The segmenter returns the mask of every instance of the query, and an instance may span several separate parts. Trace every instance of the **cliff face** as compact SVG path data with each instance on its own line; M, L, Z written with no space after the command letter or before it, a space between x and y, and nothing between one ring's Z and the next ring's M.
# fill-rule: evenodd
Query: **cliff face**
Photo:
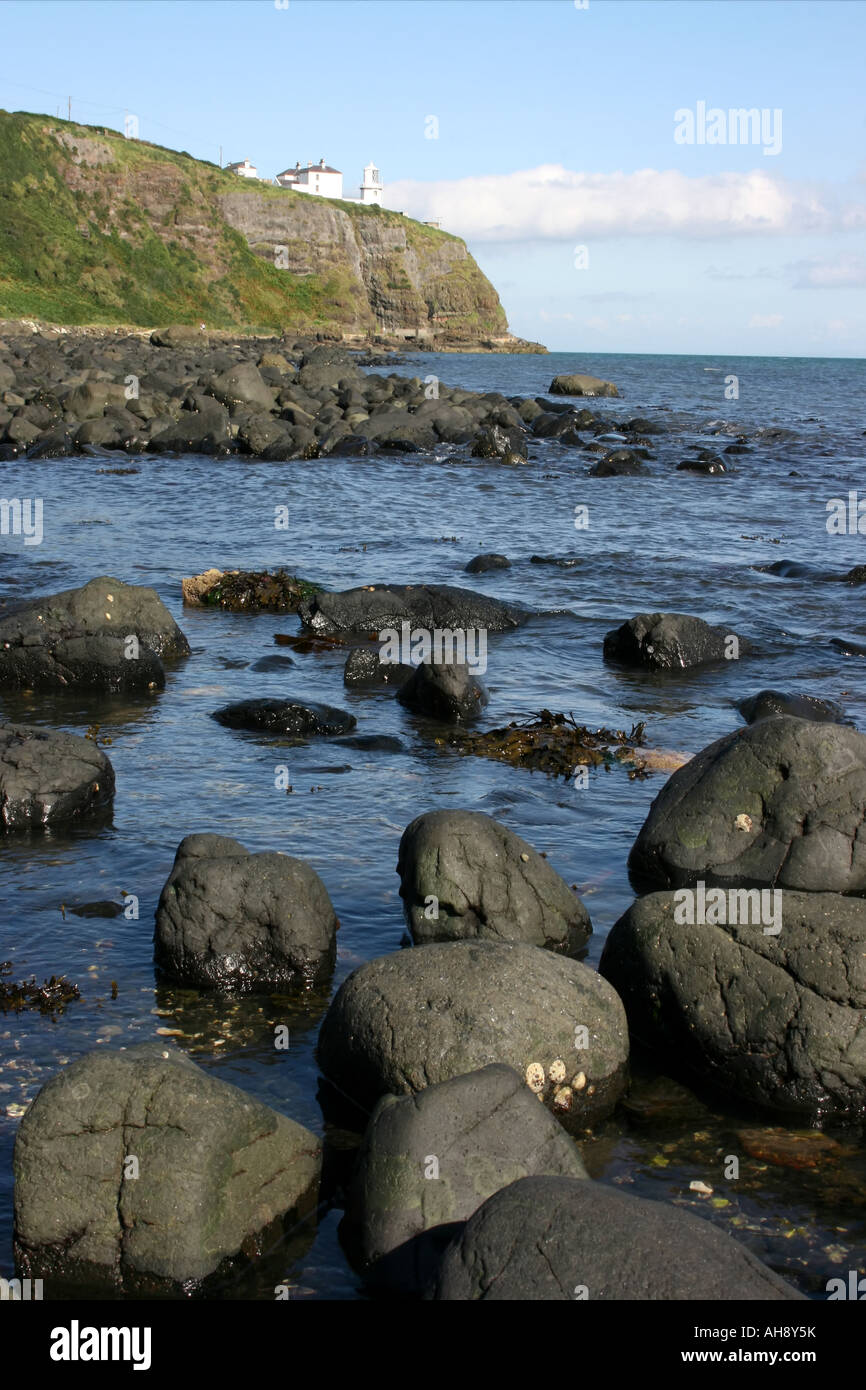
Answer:
M119 323L148 326L163 322L206 322L210 328L318 332L340 337L420 340L435 348L484 347L515 351L527 346L510 337L500 300L460 239L390 211L324 199L242 179L189 156L103 130L33 115L0 112L0 317L33 316L61 323Z

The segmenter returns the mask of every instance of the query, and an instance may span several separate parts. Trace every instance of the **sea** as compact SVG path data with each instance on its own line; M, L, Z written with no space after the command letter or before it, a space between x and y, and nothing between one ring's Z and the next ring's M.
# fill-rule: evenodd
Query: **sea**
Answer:
M645 476L588 477L593 456L552 441L531 440L527 467L473 459L464 445L432 452L284 463L102 453L59 460L4 463L3 496L42 499L44 538L38 547L15 535L0 535L0 599L7 605L107 576L156 589L187 635L193 654L169 669L166 689L146 699L3 692L2 718L96 737L113 762L118 782L112 819L97 828L6 838L0 854L0 955L17 979L65 975L81 992L59 1016L0 1012L0 1276L12 1277L12 1151L20 1114L52 1074L89 1050L169 1037L203 1068L323 1134L314 1046L329 994L363 961L400 949L406 935L395 867L402 830L423 811L455 807L485 811L528 840L582 896L594 924L586 962L596 967L608 931L635 898L626 870L628 852L666 773L631 779L625 767L592 769L586 785L454 752L388 692L344 688L340 649L293 654L292 668L256 672L259 659L288 649L273 639L300 631L297 617L183 607L180 580L209 568L286 569L329 589L388 582L457 584L528 606L534 615L521 629L489 638L485 729L550 710L617 731L645 721L647 745L690 755L743 723L737 702L767 687L832 699L866 732L866 589L824 579L866 561L866 516L858 530L858 488L866 504L866 362L840 359L572 354L420 354L379 370L476 391L544 397L555 374L586 371L617 383L620 398L581 402L610 420L605 442L617 447L618 425L638 416L661 424ZM796 1129L648 1069L637 1076L633 1101L582 1146L595 1179L689 1209L726 1230L812 1298L825 1298L827 1280L866 1269L866 1148L862 1128ZM153 912L181 838L199 830L234 836L251 850L281 850L309 861L324 881L341 922L333 988L302 999L225 999L171 987L155 979L152 957ZM665 675L622 671L602 661L603 635L636 613L691 613L752 640L754 652L717 666ZM295 745L227 730L210 717L226 702L256 696L322 701L353 713L360 733L397 737L402 752L348 749L321 739ZM297 1300L353 1300L367 1296L342 1247L336 1205L298 1242L288 1242L280 1278ZM138 898L138 918L76 916L74 906L126 898ZM676 470L697 446L720 453L729 471L710 477ZM213 1296L273 1299L274 1290L252 1274ZM467 561L490 550L506 555L512 567L467 576ZM289 1024L289 1049L274 1048L274 1029ZM724 1176L729 1154L743 1155L738 1178ZM805 567L785 576L768 569L782 560ZM848 520L842 533L827 523L842 507ZM288 508L288 527L274 525L279 508ZM276 773L288 765L291 794ZM749 452L724 454L739 439Z

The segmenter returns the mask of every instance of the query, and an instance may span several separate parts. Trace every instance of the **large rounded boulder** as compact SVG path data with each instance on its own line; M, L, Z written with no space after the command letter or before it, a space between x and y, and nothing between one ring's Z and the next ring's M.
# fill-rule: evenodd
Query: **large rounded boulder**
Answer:
M14 1151L15 1256L23 1276L43 1278L53 1290L84 1285L91 1296L136 1296L190 1289L256 1251L259 1235L290 1214L307 1215L315 1204L321 1160L320 1141L303 1127L201 1069L177 1050L148 1042L119 1051L96 1050L65 1067L42 1088L20 1123Z
M359 1229L362 1266L374 1282L385 1282L404 1291L421 1290L434 1271L436 1259L455 1231L455 1223L464 1223L491 1194L521 1177L542 1174L587 1178L578 1147L548 1111L539 1104L521 1076L509 1066L495 1064L429 1087L413 1096L385 1096L378 1102L364 1137L350 1199L348 1224Z
M181 984L197 988L268 992L310 986L326 978L334 966L338 921L325 886L312 868L303 861L281 853L267 852L252 854L236 840L212 833L186 836L178 848L174 865L160 896L156 914L155 960L167 976Z
M673 774L657 796L632 849L628 863L634 881L641 889L689 886L701 880L711 883L739 882L817 892L863 893L866 888L866 736L844 726L780 716L740 729L710 745Z
M689 1212L594 1183L553 1176L532 1176L520 1179L493 1195L479 1208L444 1254L431 1296L438 1301L707 1301L779 1301L805 1298L721 1230Z
M115 776L111 762L94 741L80 736L21 724L0 725L0 822L5 830L27 830L48 827L84 817L110 803L115 789Z
M62 689L85 687L114 693L161 688L166 681L162 662L190 654L187 640L153 589L125 584L112 577L101 577L79 588L32 600L0 619L0 688Z
M415 943L471 938L527 943L573 955L584 946L592 931L589 914L579 899L543 856L514 832L484 813L459 810L440 810L420 816L406 828L400 842L397 867L408 925Z
M371 960L354 971L339 989L324 1020L319 1038L318 1061L325 1078L358 1106L369 1109L386 1091L403 1096L498 1061L513 1067L563 1122L579 1126L609 1113L625 1088L628 1053L626 1013L615 991L596 972L575 961L531 946L485 941L453 941L405 950Z
M829 893L805 893L786 889L702 888L653 893L636 901L611 930L599 968L624 1001L633 1036L677 1066L742 1100L816 1120L825 1116L859 1117L866 1113L866 1039L862 1023L866 1006L866 900Z

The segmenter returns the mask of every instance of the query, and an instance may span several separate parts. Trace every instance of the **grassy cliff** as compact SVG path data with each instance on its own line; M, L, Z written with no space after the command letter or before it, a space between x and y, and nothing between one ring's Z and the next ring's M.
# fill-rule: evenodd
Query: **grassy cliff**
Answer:
M142 141L126 140L116 132L38 115L0 112L0 317L32 317L64 324L117 324L150 326L164 322L204 322L213 329L265 332L290 330L334 333L344 337L425 338L431 346L512 346L499 297L458 238L387 210L319 198L240 178L205 161Z

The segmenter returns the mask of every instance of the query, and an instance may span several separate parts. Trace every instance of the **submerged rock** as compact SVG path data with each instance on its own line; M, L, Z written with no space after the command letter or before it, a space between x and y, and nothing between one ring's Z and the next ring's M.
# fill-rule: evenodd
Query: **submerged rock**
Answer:
M161 893L156 914L155 961L165 974L184 986L273 993L300 986L308 987L328 977L334 965L338 922L325 885L306 862L274 851L252 854L235 839L209 833L186 836L179 846L171 873Z
M382 661L380 648L355 648L350 653L345 664L343 676L344 682L347 686L365 686L388 685L399 688L414 672L412 665Z
M844 711L837 703L806 695L795 694L766 689L740 702L736 707L749 725L764 719L785 715L820 722L842 723L846 721Z
M5 830L27 830L47 828L84 817L111 802L115 788L115 776L111 762L93 740L75 735L22 724L0 725L0 822Z
M629 733L601 728L594 730L576 723L572 716L543 710L536 716L479 734L457 734L452 737L453 744L463 752L565 777L572 775L578 767L611 765L617 762L638 762L649 757L649 750L636 753L643 746L645 725L639 722Z
M358 1228L361 1263L372 1283L389 1285L403 1293L420 1292L434 1274L440 1253L458 1228L491 1194L521 1177L545 1174L587 1179L578 1148L550 1113L540 1106L521 1075L508 1066L495 1064L429 1087L411 1097L384 1096L374 1110L361 1147L347 1215L347 1226Z
M301 604L300 611L303 624L320 633L352 632L378 635L384 630L399 630L404 621L414 629L451 631L472 629L499 632L511 630L519 626L531 616L529 611L510 603L454 586L440 585L372 585L335 593L319 592Z
M652 1301L779 1301L805 1298L743 1247L705 1220L667 1203L640 1198L608 1186L555 1176L526 1176L488 1198L445 1252L430 1296L437 1301Z
M467 563L464 570L468 573L483 573L497 569L507 569L511 567L511 562L506 556L496 553L484 553L476 556Z
M405 950L365 962L341 985L319 1032L318 1059L323 1075L359 1106L369 1108L383 1093L408 1094L498 1061L514 1067L564 1122L579 1126L610 1113L625 1086L629 1037L623 1008L613 989L592 970L574 960L531 946L488 941L448 941Z
M212 717L226 727L270 734L282 734L303 737L315 735L327 736L347 732L356 727L357 721L355 717L340 709L317 703L303 704L287 699L259 699L253 698L233 703L214 712Z
M701 1079L742 1100L780 1111L821 1119L834 1114L854 1119L866 1114L866 1054L861 1033L866 1001L866 901L833 893L805 893L786 888L776 893L740 887L706 892L704 911L696 910L686 892L655 892L635 902L609 933L599 968L624 1001L633 1037Z
M607 634L604 639L604 660L631 666L662 670L676 670L727 659L736 659L741 654L751 650L751 643L722 626L712 626L701 619L689 615L669 613L638 614Z
M469 721L477 717L488 702L489 696L484 684L477 678L472 667L466 664L449 662L441 663L423 662L413 670L411 675L401 684L397 697L399 702L416 713L438 720L455 723Z
M525 943L575 955L586 943L593 929L586 908L548 862L523 839L484 813L460 810L442 810L424 814L409 825L401 837L397 868L407 921L415 943L449 940L482 939Z
M239 1255L255 1255L260 1234L289 1214L308 1215L315 1203L321 1159L319 1139L303 1127L197 1067L178 1050L146 1042L117 1052L99 1048L65 1067L42 1088L20 1123L14 1151L15 1260L24 1277L44 1278L54 1290L79 1286L108 1295L186 1294Z

